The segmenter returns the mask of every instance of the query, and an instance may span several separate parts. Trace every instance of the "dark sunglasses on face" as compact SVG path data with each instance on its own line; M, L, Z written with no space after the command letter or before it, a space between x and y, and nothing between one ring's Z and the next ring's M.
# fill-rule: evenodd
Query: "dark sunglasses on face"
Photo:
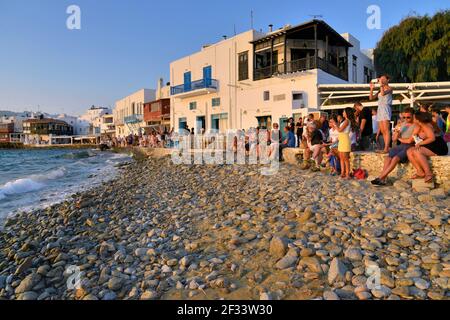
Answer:
M404 117L404 119L412 119L412 117Z

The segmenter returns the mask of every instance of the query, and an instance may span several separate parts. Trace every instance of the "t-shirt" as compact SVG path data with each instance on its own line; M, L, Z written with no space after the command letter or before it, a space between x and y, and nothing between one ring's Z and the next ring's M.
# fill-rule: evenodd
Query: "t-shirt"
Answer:
M362 120L366 120L366 123L364 129L361 133L362 136L372 136L374 132L373 133L372 118L372 113L370 109L368 108L363 108L360 116L360 120L362 123Z
M316 129L312 134L311 137L311 144L312 146L316 145L324 143L323 142L323 135L321 131Z
M332 128L329 132L329 137L332 144L333 142L333 144L338 142L339 132L339 131Z
M411 126L403 125L400 130L400 138L404 139L408 139L411 138L414 132L415 125L409 125Z
M295 148L296 144L296 141L295 134L291 131L288 132L288 138L287 136L288 140L287 145L289 148Z

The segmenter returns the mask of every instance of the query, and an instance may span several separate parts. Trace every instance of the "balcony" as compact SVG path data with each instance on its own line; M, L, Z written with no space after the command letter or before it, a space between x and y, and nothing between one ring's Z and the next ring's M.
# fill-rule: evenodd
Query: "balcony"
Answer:
M340 69L336 66L326 61L321 58L317 58L317 64L315 57L309 57L311 58L306 58L292 61L259 69L255 69L254 74L254 81L270 78L274 76L316 69L320 69L330 74L346 81L348 81L348 75L346 71Z
M139 123L143 121L143 115L136 115L138 114L134 115L128 116L124 118L124 122L127 124L135 124Z
M178 98L185 98L190 97L217 92L218 88L218 81L214 79L201 79L203 80L194 81L189 85L185 85L185 84L173 87L171 87L171 96L174 96Z

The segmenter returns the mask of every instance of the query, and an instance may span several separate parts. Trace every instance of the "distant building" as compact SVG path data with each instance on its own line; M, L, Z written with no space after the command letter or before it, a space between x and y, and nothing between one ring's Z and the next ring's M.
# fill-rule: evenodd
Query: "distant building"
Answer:
M164 129L170 130L170 85L165 86L162 77L158 82L156 93L156 100L151 102L144 103L144 120L146 129L153 129L157 130Z
M115 136L116 131L114 123L114 116L111 114L106 114L99 118L99 123L96 127L95 131L102 136L105 136L111 138Z
M111 109L103 107L99 107L93 106L91 108L86 111L86 113L79 117L80 119L92 124L95 120L101 117L106 114L112 114L112 113Z
M144 104L144 120L146 124L146 128L159 130L164 128L170 131L170 99L161 99L155 101Z
M23 132L25 136L25 140L30 144L47 144L51 142L52 136L73 136L73 127L65 122L60 120L54 119L42 118L40 119L31 119L23 121Z
M14 123L0 123L0 142L11 142L11 134L15 133L14 132Z
M152 89L142 89L116 102L115 108L113 112L115 128L116 128L116 137L124 137L130 134L140 134L146 125L144 119L144 104L155 100L156 96L156 90Z

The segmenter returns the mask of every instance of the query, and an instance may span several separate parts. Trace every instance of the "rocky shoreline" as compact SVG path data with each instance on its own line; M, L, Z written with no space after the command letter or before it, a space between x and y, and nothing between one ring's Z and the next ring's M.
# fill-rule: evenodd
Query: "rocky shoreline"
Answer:
M450 257L449 250L450 227L449 223L450 203L447 190L430 194L413 193L407 183L399 181L389 188L373 189L367 182L338 180L321 173L302 172L295 166L283 164L278 174L272 177L260 176L257 166L174 166L168 157L159 159L144 159L125 166L117 178L92 191L74 195L71 200L37 212L20 214L9 220L0 234L0 299L40 300L189 299L424 299L445 300L449 298ZM81 286L76 289L67 289L73 267L80 271ZM372 288L367 284L372 275L371 270L378 270L380 285Z

